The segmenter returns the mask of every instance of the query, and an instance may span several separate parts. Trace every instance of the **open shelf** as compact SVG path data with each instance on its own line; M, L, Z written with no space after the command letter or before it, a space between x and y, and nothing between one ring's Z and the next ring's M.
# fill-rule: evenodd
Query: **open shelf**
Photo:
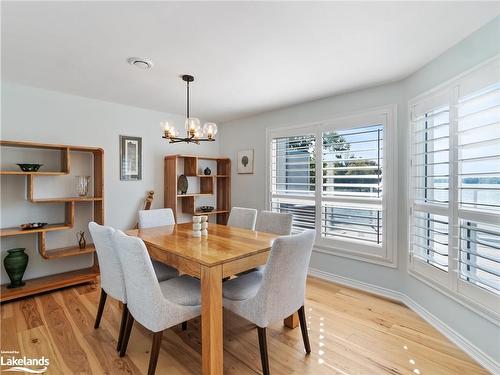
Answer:
M35 233L63 230L72 228L72 226L64 223L59 224L51 224L46 226L42 228L22 230L19 227L5 228L0 229L0 237L12 236L19 235L23 235Z
M67 175L68 173L69 172L59 171L42 171L32 172L16 171L4 170L0 170L0 175L29 175L48 176L52 176Z
M98 268L91 267L82 269L38 278L25 281L25 285L21 287L12 289L7 288L8 283L1 285L0 289L1 301L3 302L53 290L68 286L75 285L87 282L95 282L99 274Z
M190 155L169 155L165 157L164 172L164 184L165 188L164 197L164 206L172 209L178 221L177 214L180 213L191 215L214 215L216 223L223 224L227 224L228 214L231 204L231 194L230 190L231 182L231 160L226 157L221 157ZM196 177L199 185L199 193L183 194L178 193L177 181L180 174L190 177ZM215 196L215 202L209 204L219 208L211 212L206 213L199 210L199 206L207 204L206 199L197 200L198 197ZM213 174L207 175L203 174L203 169L207 164L199 161L210 161L209 167Z
M36 234L38 251L43 259L48 260L88 254L93 254L94 264L90 267L74 271L66 272L25 281L26 285L20 288L8 289L7 284L1 285L0 302L7 301L86 282L95 282L99 274L99 270L94 244L89 244L82 249L74 245L74 239L70 246L47 250L47 232L74 229L76 202L89 202L92 206L92 220L100 224L104 224L104 200L103 196L104 186L104 152L102 148L95 147L37 143L32 142L0 140L0 146L14 148L39 150L42 155L50 154L53 160L52 155L60 158L59 168L53 163L50 171L25 172L15 169L16 162L6 163L6 170L0 170L0 175L14 175L25 176L26 182L26 197L29 202L37 204L50 203L64 205L65 223L47 225L43 228L27 230L22 230L18 227L0 229L0 237ZM34 178L38 176L55 176L70 175L72 167L78 172L78 163L72 164L72 157L77 161L82 157L90 158L92 163L93 191L94 196L76 197L57 197L66 193L52 191L52 198L35 198L35 185L48 182ZM48 153L43 150L57 151L54 153ZM81 157L80 153L88 154ZM20 151L13 150L13 154ZM54 184L59 182L54 180Z
M197 177L204 178L221 178L228 177L228 175L197 175Z
M211 215L223 213L227 213L230 211L228 210L214 210L210 212L205 212L197 210L194 213L194 215L200 216L203 215Z
M85 248L81 249L78 246L66 247L50 250L46 250L42 257L45 259L54 259L66 257L79 255L90 254L95 252L95 246L92 244L87 244Z
M74 202L80 202L97 201L101 201L104 199L101 197L92 197L86 196L84 197L77 197L55 198L35 198L29 199L31 202L36 203L55 203Z
M189 194L178 194L177 197L180 198L190 197L203 196L211 196L214 194L210 193L191 193Z

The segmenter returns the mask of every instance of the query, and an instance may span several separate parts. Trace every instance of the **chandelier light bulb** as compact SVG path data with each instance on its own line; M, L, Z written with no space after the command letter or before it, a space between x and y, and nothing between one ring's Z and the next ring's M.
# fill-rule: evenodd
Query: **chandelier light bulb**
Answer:
M187 118L185 123L186 131L190 133L194 133L200 126L200 122L198 118L190 117L191 118Z
M214 123L205 123L203 127L203 133L210 139L211 139L216 135L217 131L217 125Z

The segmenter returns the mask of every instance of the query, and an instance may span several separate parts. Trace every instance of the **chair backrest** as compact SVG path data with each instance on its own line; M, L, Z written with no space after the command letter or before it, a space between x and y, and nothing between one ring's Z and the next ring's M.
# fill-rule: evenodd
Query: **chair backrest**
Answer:
M305 294L306 279L315 236L315 230L307 230L299 234L279 237L274 241L267 264L263 272L263 276L262 283L252 303L259 307L258 319L263 327L289 316L300 308L304 304Z
M255 225L257 214L257 210L252 208L232 207L227 224L229 226L238 227L253 230L255 229Z
M115 231L113 228L100 225L94 222L90 222L88 227L91 234L98 258L100 270L100 280L101 288L110 296L126 304L126 298L124 276L122 269L121 263L113 243L112 237Z
M164 320L161 316L164 312L162 308L164 300L151 260L144 243L140 238L128 236L117 229L113 235L113 242L116 248L121 250L118 252L124 274L128 276L125 279L125 285L127 297L127 307L135 319L144 326L152 330L156 328L158 321Z
M164 209L142 210L139 211L139 221L138 225L140 229L160 226L171 225L175 225L175 220L173 212L171 208L162 208Z
M255 228L256 231L260 231L264 232L273 233L280 235L289 235L291 234L293 215L289 213L283 213L268 211L260 211L257 217Z

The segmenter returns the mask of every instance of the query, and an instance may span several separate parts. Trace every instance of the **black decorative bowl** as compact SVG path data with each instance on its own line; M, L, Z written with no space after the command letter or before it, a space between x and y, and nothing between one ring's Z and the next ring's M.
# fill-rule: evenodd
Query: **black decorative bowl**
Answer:
M27 172L34 172L38 171L41 166L43 166L43 164L38 164L32 163L34 164L26 163L19 163L17 164L21 169L22 171Z
M25 230L37 229L45 227L47 224L48 223L36 222L32 222L34 223L30 223L22 224L20 225L20 229Z
M203 212L210 212L214 210L214 207L212 206L200 206L199 209Z

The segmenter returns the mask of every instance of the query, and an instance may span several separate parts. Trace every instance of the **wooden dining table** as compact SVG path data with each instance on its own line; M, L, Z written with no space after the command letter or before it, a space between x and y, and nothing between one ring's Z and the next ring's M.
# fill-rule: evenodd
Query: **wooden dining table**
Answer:
M266 263L273 241L279 235L210 223L207 237L194 237L192 233L192 222L167 226L129 230L127 234L141 238L145 243L151 258L177 268L180 272L201 279L201 313L202 375L216 375L223 374L223 346L222 287L223 279ZM285 325L291 328L296 328L298 320L296 316L291 316L285 320Z

